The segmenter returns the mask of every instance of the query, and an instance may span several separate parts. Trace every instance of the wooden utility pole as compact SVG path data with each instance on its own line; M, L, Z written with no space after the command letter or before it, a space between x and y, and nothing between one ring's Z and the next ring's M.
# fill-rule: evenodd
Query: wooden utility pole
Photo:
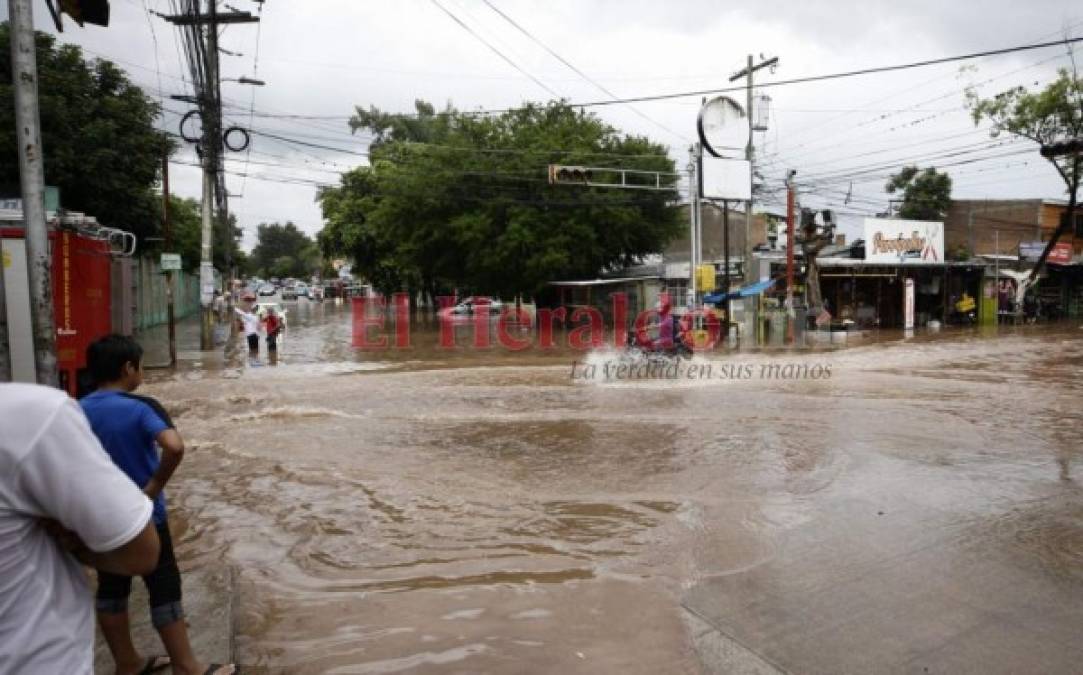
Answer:
M43 158L40 130L35 42L32 12L32 0L9 0L10 35L16 126L16 141L18 148L23 216L24 220L36 377L38 383L57 388L58 382L54 314L51 278L51 262L45 216Z

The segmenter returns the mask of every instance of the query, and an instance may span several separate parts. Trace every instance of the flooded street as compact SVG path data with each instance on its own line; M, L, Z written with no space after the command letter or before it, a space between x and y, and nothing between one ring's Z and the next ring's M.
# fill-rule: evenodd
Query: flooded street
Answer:
M199 362L188 351L176 376L158 373L144 389L171 410L190 450L168 493L182 568L222 564L235 567L233 616L237 661L270 672L313 673L472 672L694 673L706 670L688 616L714 626L781 667L803 671L791 661L800 641L842 653L863 643L855 633L834 648L824 644L839 621L861 615L833 585L840 579L861 580L886 606L869 621L906 621L905 609L934 612L946 626L899 647L891 662L918 666L948 636L997 627L986 614L1035 631L1057 657L1077 659L1083 636L1083 499L1080 448L1083 330L1069 325L1002 330L998 338L969 333L865 344L838 350L698 355L691 363L712 365L711 377L668 379L572 378L573 361L605 367L613 353L438 350L435 326L414 329L412 350L386 353L353 351L349 308L303 302L291 311L277 366L251 364L231 352L222 363ZM761 377L771 364L827 365L830 377L782 379ZM955 623L950 597L985 618ZM737 363L752 377L718 375Z

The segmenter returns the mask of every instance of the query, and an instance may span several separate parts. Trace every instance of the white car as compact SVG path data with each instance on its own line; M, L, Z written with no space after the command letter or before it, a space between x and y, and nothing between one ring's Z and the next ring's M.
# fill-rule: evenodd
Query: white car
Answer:
M475 314L482 305L487 306L487 311L490 316L496 316L500 314L504 307L503 303L499 300L493 298L482 296L470 296L451 307L446 308L441 312L443 313L455 316L471 316Z

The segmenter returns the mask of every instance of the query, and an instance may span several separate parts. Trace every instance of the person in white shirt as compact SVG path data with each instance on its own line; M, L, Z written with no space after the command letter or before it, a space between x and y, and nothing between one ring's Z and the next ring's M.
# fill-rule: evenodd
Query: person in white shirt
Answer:
M234 310L242 320L250 352L254 354L258 352L259 346L259 339L260 319L254 308L250 311L245 311L235 305Z
M80 563L117 574L142 575L154 570L159 554L159 540L152 519L152 502L114 465L94 435L79 406L62 391L36 385L0 384L0 609L0 674L93 673L94 599ZM164 667L160 660L152 657L146 665Z

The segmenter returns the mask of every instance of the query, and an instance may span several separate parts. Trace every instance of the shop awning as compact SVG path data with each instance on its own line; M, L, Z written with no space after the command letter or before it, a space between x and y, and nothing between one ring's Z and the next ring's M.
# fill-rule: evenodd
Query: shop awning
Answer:
M735 291L728 293L715 293L704 296L704 302L712 304L718 304L729 299L754 296L761 294L770 288L775 284L776 280L772 279L759 282L743 287Z

